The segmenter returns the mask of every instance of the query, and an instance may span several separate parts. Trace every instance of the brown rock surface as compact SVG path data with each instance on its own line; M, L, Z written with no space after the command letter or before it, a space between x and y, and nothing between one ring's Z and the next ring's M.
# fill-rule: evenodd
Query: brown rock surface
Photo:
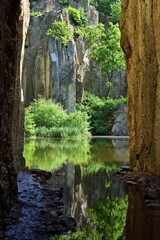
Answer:
M121 31L122 34L121 39L121 44L125 53L127 64L128 94L128 117L130 141L130 155L131 169L152 172L159 174L160 172L160 107L160 68L159 70L160 62L160 47L159 43L160 37L160 4L159 0L145 0L141 1L137 0L122 0Z
M21 94L20 87L21 73L21 69L23 53L23 44L25 33L25 29L27 22L28 17L27 14L28 5L27 2L11 0L1 0L0 15L1 16L0 23L0 219L4 214L9 207L11 206L17 191L16 178L15 161L19 153L19 148L22 148L22 144L18 144L19 140L19 134L22 128L21 119ZM23 15L25 10L25 16Z

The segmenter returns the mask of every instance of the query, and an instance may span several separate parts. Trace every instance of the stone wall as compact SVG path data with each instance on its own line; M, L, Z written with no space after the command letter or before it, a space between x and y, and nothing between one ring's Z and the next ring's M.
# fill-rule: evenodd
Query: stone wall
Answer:
M137 0L122 0L121 31L121 44L124 50L127 64L128 95L128 117L130 141L130 155L131 169L153 172L160 175L160 106L160 50L160 43L159 45L160 37L160 5L159 0L145 0L141 1Z
M26 0L24 4L23 1L7 0L2 0L1 3L0 13L1 17L0 22L0 87L0 220L3 216L13 203L17 193L16 163L18 156L23 155L19 151L23 144L18 144L19 140L19 133L21 132L20 127L22 130L21 113L21 69L23 53L23 45L28 16L27 17L28 9L28 4Z
M127 111L126 106L125 104L121 104L117 111L115 111L113 115L114 115L114 121L112 129L111 135L116 136L128 136L128 132L127 115Z

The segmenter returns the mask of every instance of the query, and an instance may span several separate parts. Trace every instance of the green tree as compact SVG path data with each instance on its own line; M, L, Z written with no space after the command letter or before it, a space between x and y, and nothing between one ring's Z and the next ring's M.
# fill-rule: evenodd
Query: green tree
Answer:
M96 7L97 11L99 12L100 22L104 23L105 22L107 21L105 19L110 16L111 12L111 4L113 4L117 2L116 0L90 0L90 4Z
M110 7L111 7L110 20L115 24L120 22L120 18L121 8L121 0L117 0L116 2L111 4Z
M84 34L85 38L85 40L91 50L90 57L94 59L97 64L101 66L102 70L102 74L103 73L108 75L108 80L109 82L112 77L114 72L125 68L125 64L124 57L122 50L120 46L120 34L119 25L117 24L109 23L109 28L106 32L104 26L101 22L100 24L95 27L88 26L87 29Z

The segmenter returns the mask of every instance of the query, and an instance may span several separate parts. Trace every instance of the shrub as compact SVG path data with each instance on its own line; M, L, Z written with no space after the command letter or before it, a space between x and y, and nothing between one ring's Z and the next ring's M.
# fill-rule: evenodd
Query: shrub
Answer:
M35 126L34 117L32 111L32 109L31 108L27 108L25 111L25 120L24 124L25 128L25 132L26 136L31 137L29 136L34 136L35 134Z
M52 101L51 99L47 100L43 99L44 98L39 98L39 99L34 101L31 105L30 108L31 108L33 113L34 113L34 117L35 125L39 127L46 126L44 127L49 128L53 127L53 124L55 127L59 127L62 126L67 115L66 110L65 112L61 105Z
M31 10L30 12L30 16L33 17L39 17L43 16L43 13L42 12L38 12L34 10Z
M47 30L46 34L49 36L53 37L54 38L61 39L63 45L64 44L66 46L68 42L72 40L73 36L73 34L72 30L66 23L58 21L55 20L52 24L52 27L51 28Z
M39 99L34 101L30 106L26 108L25 113L25 133L26 137L34 136L43 137L67 138L74 138L87 137L88 135L89 126L88 115L84 112L78 112L67 114L67 112L63 109L61 105L56 103L50 99L51 100L47 100L40 98Z
M66 10L68 13L71 20L78 26L86 26L87 24L87 20L86 13L85 13L83 8L79 8L77 9L69 6Z
M114 120L113 116L113 112L118 109L118 108L122 103L126 103L126 98L122 97L118 99L114 99L109 97L107 98L101 98L95 95L88 92L86 92L83 102L77 105L77 109L83 112L83 111L87 113L88 114L90 118L90 122L91 132L93 135L110 135L113 124L113 120Z

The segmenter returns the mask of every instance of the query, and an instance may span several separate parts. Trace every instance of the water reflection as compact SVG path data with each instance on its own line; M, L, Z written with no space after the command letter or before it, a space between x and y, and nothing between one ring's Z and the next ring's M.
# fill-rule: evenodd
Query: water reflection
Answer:
M129 203L127 212L126 231L126 240L151 240L151 239L155 240L159 240L160 238L160 229L159 225L160 221L160 211L150 209L145 206L145 202L142 189L139 189L134 187L130 187L129 192Z
M64 164L68 162L75 164L85 164L89 163L89 161L93 163L92 166L94 169L89 170L89 168L85 170L91 172L100 170L101 168L105 168L104 163L108 163L108 172L111 164L112 165L111 170L112 170L121 164L128 164L129 159L128 146L128 140L119 140L95 139L89 143L88 141L80 141L52 140L48 140L42 139L40 140L26 140L24 148L24 155L26 162L26 167L31 168L39 168L44 170L53 171L58 169Z
M54 171L61 168L61 166L65 163L69 161L72 162L79 164L83 163L88 162L91 156L90 153L90 147L89 142L85 141L83 142L73 141L66 141L50 140L46 140L42 139L44 140L26 140L24 148L24 152L23 154L25 158L26 162L26 167L31 168L37 168L42 169L48 171Z
M92 234L90 238L87 239L93 239L93 231L94 229L95 239L116 240L123 236L123 232L125 223L127 206L126 187L119 177L112 174L113 171L119 169L120 165L128 165L129 154L128 151L128 140L117 140L95 139L91 142L82 142L60 141L50 140L46 141L42 140L36 141L27 141L25 145L24 154L26 161L26 166L29 168L38 168L50 171L54 171L60 169L63 174L55 180L55 175L54 178L54 184L57 183L63 185L64 193L64 200L65 204L64 209L64 214L70 216L74 217L77 222L77 228L79 231L86 222L81 234ZM88 213L87 209L93 209L89 214L91 222L88 222Z

